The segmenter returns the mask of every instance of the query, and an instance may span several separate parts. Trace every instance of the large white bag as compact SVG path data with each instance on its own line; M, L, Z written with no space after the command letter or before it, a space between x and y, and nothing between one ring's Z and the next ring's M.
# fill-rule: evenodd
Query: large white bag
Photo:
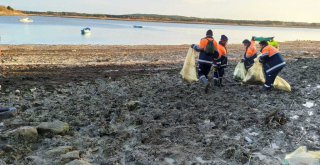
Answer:
M196 69L196 57L198 57L198 53L194 50L195 49L189 48L184 64L182 69L180 73L183 79L186 81L191 83L192 82L198 81Z
M247 73L247 69L246 71L245 66L243 62L239 62L237 65L233 74L233 77L235 80L242 81L244 80Z

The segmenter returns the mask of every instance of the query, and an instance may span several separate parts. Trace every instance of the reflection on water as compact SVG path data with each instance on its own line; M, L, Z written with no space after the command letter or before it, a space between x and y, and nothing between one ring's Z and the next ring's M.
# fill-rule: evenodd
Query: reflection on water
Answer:
M207 29L213 29L215 37L218 38L223 34L227 35L230 39L230 43L239 43L246 38L250 39L253 36L275 36L278 41L311 40L319 40L320 36L320 29L288 28L264 27L235 26L223 25L212 25L190 24L140 22L103 20L85 19L48 17L29 17L35 21L33 23L25 24L19 22L19 17L0 17L0 33L1 39L0 44L95 44L118 45L141 45L145 44L158 45L167 45L186 44L197 43L199 40L205 33ZM91 27L92 35L81 35L80 30L85 27ZM134 25L140 25L144 28L133 28Z

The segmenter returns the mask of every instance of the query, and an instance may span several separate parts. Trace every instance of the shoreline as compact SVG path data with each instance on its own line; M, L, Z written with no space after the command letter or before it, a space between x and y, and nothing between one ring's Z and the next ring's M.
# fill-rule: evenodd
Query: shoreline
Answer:
M23 17L30 16L50 17L70 18L85 19L104 20L124 21L128 21L133 22L137 21L138 22L143 22L162 23L168 23L187 24L192 24L211 25L219 25L236 26L240 26L259 27L267 27L286 28L295 28L314 29L320 29L320 27L315 27L303 26L298 26L278 25L264 25L256 24L236 23L216 23L201 21L173 21L167 20L169 21L164 20L150 19L140 19L120 18L100 17L96 17L76 16L62 16L52 15L32 14L24 14L22 15L10 15L13 16L25 16ZM6 16L11 16L9 15L3 15Z
M134 69L142 70L150 68L175 68L178 66L182 66L190 45L141 45L137 46L111 45L5 45L0 45L0 49L2 50L1 59L1 67L7 76L8 75L18 73L21 75L32 73L38 74L39 73L45 74L50 73L56 73L57 70L66 69L60 73L78 73L79 70L84 71L89 68L89 73L99 71L100 69L109 70L119 69L123 71ZM305 59L309 58L316 59L320 59L320 50L316 48L320 47L320 42L305 42L286 42L280 43L280 50L284 57L285 58L290 61L303 58ZM228 47L229 54L228 55L230 62L237 62L243 54L244 50L243 46L240 44L230 44Z

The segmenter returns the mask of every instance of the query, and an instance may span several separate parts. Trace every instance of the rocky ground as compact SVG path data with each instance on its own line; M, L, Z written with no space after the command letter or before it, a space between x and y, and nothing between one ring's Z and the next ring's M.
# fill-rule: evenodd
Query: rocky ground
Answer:
M214 164L221 165L228 164L267 165L280 164L286 153L292 152L300 146L306 146L311 150L320 150L319 140L320 78L318 72L320 68L320 51L318 42L281 43L283 53L288 60L288 65L280 75L293 86L293 93L288 93L279 91L261 92L259 86L241 84L232 80L232 73L236 62L231 63L226 74L225 87L212 89L205 95L199 83L189 84L182 81L179 72L188 46L2 46L2 71L5 77L1 78L0 106L16 106L18 113L7 119L1 119L0 128L0 159L7 164L67 164L71 165L88 164ZM231 59L237 59L243 48L239 45L230 45Z

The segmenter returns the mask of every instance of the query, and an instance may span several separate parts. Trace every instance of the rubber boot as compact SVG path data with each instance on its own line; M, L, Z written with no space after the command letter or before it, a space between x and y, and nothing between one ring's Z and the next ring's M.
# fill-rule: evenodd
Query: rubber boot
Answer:
M272 87L268 87L264 86L262 87L262 91L263 91L267 92L272 90Z
M219 78L219 86L222 87L224 86L222 82L223 82L222 78Z
M201 78L200 76L200 80L205 87L205 93L209 93L208 92L210 86L210 83L209 83L207 78L205 76L202 76Z
M214 86L218 86L219 85L218 81L219 80L214 78L213 80Z

